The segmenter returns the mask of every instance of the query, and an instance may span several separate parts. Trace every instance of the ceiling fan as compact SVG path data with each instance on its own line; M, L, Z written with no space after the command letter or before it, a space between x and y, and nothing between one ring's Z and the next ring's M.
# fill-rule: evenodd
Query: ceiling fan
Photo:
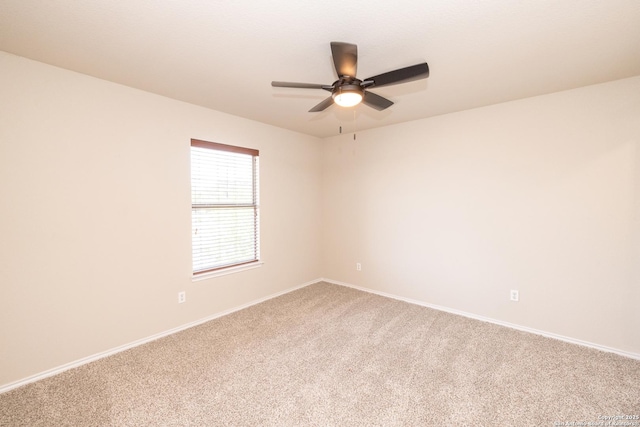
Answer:
M332 58L339 79L330 85L303 83L272 81L271 86L276 87L319 89L329 91L332 95L312 108L308 112L319 112L324 110L334 103L344 107L355 106L361 102L377 110L381 111L393 105L391 101L368 90L372 88L407 82L427 78L429 74L429 68L426 62L388 72L361 80L356 78L357 60L357 45L343 42L331 42Z

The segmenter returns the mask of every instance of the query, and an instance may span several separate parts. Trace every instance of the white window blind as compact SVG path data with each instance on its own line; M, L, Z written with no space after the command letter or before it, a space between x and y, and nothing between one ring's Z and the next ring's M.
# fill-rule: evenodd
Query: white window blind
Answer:
M196 140L191 140L192 231L192 254L194 274L202 273L252 262L259 260L258 150Z

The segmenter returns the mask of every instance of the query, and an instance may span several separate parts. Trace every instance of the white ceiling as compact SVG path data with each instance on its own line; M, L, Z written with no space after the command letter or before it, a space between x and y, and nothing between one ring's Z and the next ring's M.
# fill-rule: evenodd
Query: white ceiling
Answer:
M320 1L294 0L249 1L204 0L0 0L0 50L158 94L319 137L336 135L341 124L347 129L366 129L639 75L640 75L640 0L389 0L365 1L326 0ZM431 71L429 79L372 90L396 103L382 113L363 105L349 111L334 105L320 114L306 112L330 94L324 90L272 88L271 80L331 84L336 78L329 44L332 40L358 44L358 78L363 78L427 60Z

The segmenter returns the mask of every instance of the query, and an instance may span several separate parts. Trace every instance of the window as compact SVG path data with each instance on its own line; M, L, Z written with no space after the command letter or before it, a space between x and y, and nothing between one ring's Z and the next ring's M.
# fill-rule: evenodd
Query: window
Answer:
M253 149L238 147L191 139L192 240L192 266L194 275L259 261L258 151Z

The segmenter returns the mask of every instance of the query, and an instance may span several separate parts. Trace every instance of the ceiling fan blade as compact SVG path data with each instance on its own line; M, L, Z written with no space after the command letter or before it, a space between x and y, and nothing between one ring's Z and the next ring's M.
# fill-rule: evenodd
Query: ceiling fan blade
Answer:
M389 107L395 103L383 97L369 91L365 91L364 96L362 102L371 107L377 110L381 111Z
M330 106L334 103L333 97L329 97L324 100L308 111L311 112L319 112L324 110Z
M317 84L303 83L288 82L272 81L271 84L274 87L296 88L319 89L332 90L332 86L330 85Z
M400 83L404 83L429 77L429 68L427 62L403 68L392 71L368 78L363 81L363 86L368 87L378 87L386 85L390 85ZM374 83L368 83L372 81Z
M355 78L357 69L357 45L343 42L331 42L332 55L334 64L338 77L348 76Z

